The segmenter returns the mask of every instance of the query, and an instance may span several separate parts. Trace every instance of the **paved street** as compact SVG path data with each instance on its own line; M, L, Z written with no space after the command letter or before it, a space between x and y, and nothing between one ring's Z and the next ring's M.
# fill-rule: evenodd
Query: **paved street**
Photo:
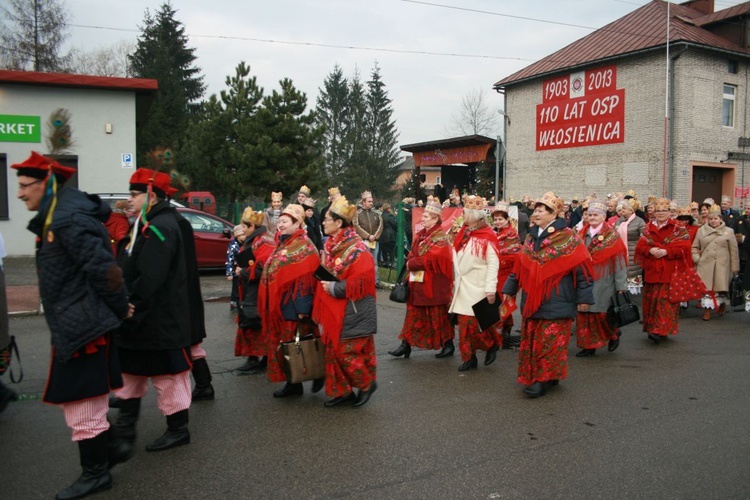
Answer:
M409 360L391 358L386 351L396 346L405 307L387 301L387 292L379 292L379 331L377 339L379 390L364 408L323 408L324 394L309 395L282 401L270 396L275 387L262 376L234 376L231 370L242 362L233 357L234 325L225 300L229 287L221 274L202 276L204 296L220 298L205 303L209 337L205 343L217 393L216 401L195 403L190 412L191 445L157 454L144 452L144 446L162 433L166 425L150 392L139 424L138 451L131 461L113 470L115 488L96 498L426 498L516 499L521 498L750 498L750 383L750 314L735 312L708 322L701 321L698 308L686 310L679 335L656 347L633 324L625 328L620 350L583 359L572 357L576 350L572 343L569 377L548 395L538 400L525 399L515 381L517 352L501 351L494 365L459 374L460 357L437 361L433 352L415 351ZM10 331L18 337L26 378L17 388L25 400L11 404L0 418L2 498L15 499L51 498L79 475L78 455L59 409L39 402L49 355L49 336L42 316L12 317Z

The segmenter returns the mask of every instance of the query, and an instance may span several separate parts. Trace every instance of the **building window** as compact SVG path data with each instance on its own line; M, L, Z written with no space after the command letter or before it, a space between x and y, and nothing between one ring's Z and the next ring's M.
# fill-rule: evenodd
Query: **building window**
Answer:
M733 85L724 84L723 91L722 125L726 127L734 127L735 96L737 87Z
M738 74L738 62L737 60L729 59L728 62L728 70L727 70L729 74Z

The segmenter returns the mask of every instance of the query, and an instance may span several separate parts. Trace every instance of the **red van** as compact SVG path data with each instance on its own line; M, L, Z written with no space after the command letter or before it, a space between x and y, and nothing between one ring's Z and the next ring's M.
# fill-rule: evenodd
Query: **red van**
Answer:
M211 214L216 215L216 201L214 196L211 192L205 191L195 191L191 192L187 192L180 196L179 201L187 207L202 211Z

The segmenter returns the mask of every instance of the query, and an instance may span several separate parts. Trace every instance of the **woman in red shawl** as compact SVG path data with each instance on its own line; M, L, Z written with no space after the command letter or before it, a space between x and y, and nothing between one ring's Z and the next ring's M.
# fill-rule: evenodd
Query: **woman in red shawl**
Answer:
M495 207L493 213L493 229L496 233L499 247L499 254L498 289L502 290L503 285L512 272L519 253L521 249L521 243L518 233L515 228L510 222L509 215L509 205L505 202L499 202ZM504 339L508 339L514 324L511 314L500 324L502 334Z
M263 327L268 335L267 354L269 358L267 374L270 382L279 382L286 381L286 377L275 355L276 349L279 343L293 340L299 327L301 335L309 334L310 324L306 320L311 314L315 284L314 273L319 264L318 253L302 226L305 215L304 208L295 204L289 204L282 212L277 221L275 239L277 246L267 261L261 277L258 302L258 307ZM285 397L303 394L302 383L292 384L287 382L284 387L274 392L274 397ZM323 378L313 382L313 392L318 392L323 386Z
M345 197L341 196L333 202L323 218L323 229L328 238L325 244L323 266L335 277L337 281L321 281L316 291L314 309L314 320L320 325L326 348L326 394L332 398L324 403L327 408L345 404L352 404L356 407L363 406L377 389L376 374L376 356L373 336L377 330L377 322L375 288L375 263L371 253L350 222L358 209L353 205L349 205ZM354 388L360 389L355 396Z
M247 357L246 362L236 370L242 374L257 373L264 371L267 365L267 356L269 348L268 339L262 328L257 303L258 293L262 272L268 259L276 247L275 240L264 225L264 212L255 212L251 207L247 207L242 214L241 222L244 229L244 240L238 254L243 265L236 268L236 273L239 278L239 309L237 317L238 325L235 342L235 356Z
M434 201L427 201L421 220L422 228L417 234L407 261L407 268L409 272L409 294L406 313L401 333L398 337L403 341L397 349L387 352L392 356L409 358L413 346L428 349L441 350L435 357L440 358L452 356L455 350L453 342L454 330L447 310L450 303L453 278L453 263L450 239L441 229L442 205Z
M612 227L607 225L605 221L607 206L600 200L591 200L587 212L587 220L579 234L591 255L594 272L594 285L593 290L594 302L585 313L580 305L576 320L576 332L577 346L582 350L575 355L579 357L588 357L596 355L596 349L607 345L610 352L619 348L620 328L610 326L607 320L607 310L615 293L625 293L627 286L627 249L621 237Z
M565 221L562 217L563 201L552 192L548 192L536 203L532 219L536 226L530 230L512 273L503 287L503 299L507 300L516 295L519 288L524 289L521 305L523 325L519 356L518 383L527 385L523 392L532 398L543 396L551 386L555 386L567 376L567 352L573 323L577 310L587 311L589 304L594 303L593 290L591 258L585 246L575 231L566 227Z
M463 217L464 221L454 240L454 255L455 283L450 312L458 315L459 339L459 347L463 363L459 366L458 371L464 371L477 368L478 364L476 350L486 350L484 364L488 365L495 361L497 351L502 344L502 336L494 327L481 331L472 306L485 298L491 304L496 303L499 263L499 249L496 235L486 222L483 199L478 196L467 196L464 201Z
M679 304L670 302L669 297L671 282L675 269L687 271L688 263L691 258L691 243L689 234L682 223L670 217L670 205L669 200L662 198L654 201L654 220L646 225L643 233L636 246L636 261L641 263L644 278L643 299L643 330L651 341L657 344L668 336L678 334Z

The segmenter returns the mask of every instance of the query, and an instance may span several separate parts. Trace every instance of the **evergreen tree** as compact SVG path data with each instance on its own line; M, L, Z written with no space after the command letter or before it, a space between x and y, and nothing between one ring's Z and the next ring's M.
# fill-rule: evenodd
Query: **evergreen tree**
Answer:
M382 198L390 198L393 190L393 185L398 174L397 167L400 155L397 145L398 134L396 130L395 123L392 119L393 111L390 100L380 75L380 69L376 62L367 83L367 127L365 131L366 143L368 147L367 159L365 164L366 172L366 178L375 196Z
M250 77L250 68L242 61L235 70L235 74L226 78L227 89L221 91L220 97L213 95L201 104L199 113L192 119L182 151L184 168L193 181L195 186L228 196L232 201L243 200L253 193L255 187L271 181L273 177L267 174L256 159L257 142L260 135L257 115L264 90L258 86L256 76Z
M346 157L346 151L347 119L349 110L348 103L349 91L347 81L341 69L337 64L324 82L324 88L320 89L316 107L317 123L325 128L323 143L325 150L325 169L327 177L332 184L334 179L342 178Z
M0 54L2 67L17 70L29 70L41 72L62 72L67 70L71 57L69 53L62 54L62 45L68 37L67 29L69 16L62 2L57 0L9 0L8 7L0 7L4 17L7 21L0 32Z
M193 65L196 58L194 48L189 48L184 25L175 18L176 11L169 2L164 2L153 17L147 9L135 52L128 56L131 74L136 77L158 79L159 89L140 133L137 146L139 161L147 151L159 145L177 147L182 140L188 125L188 116L199 109L198 103L206 90L199 68Z
M346 157L343 175L337 179L333 179L344 194L348 194L352 201L359 198L360 193L366 189L372 189L368 180L366 167L369 148L367 144L367 99L365 87L360 78L359 70L355 70L354 76L349 83L349 104L348 109L345 140L346 144Z
M292 80L285 78L280 81L280 91L274 90L271 95L265 97L258 115L261 135L259 139L256 159L259 171L255 185L257 189L269 191L268 188L288 194L306 183L314 192L319 192L326 187L324 177L324 128L316 123L317 119L314 110L305 114L307 103L307 96L295 88Z

